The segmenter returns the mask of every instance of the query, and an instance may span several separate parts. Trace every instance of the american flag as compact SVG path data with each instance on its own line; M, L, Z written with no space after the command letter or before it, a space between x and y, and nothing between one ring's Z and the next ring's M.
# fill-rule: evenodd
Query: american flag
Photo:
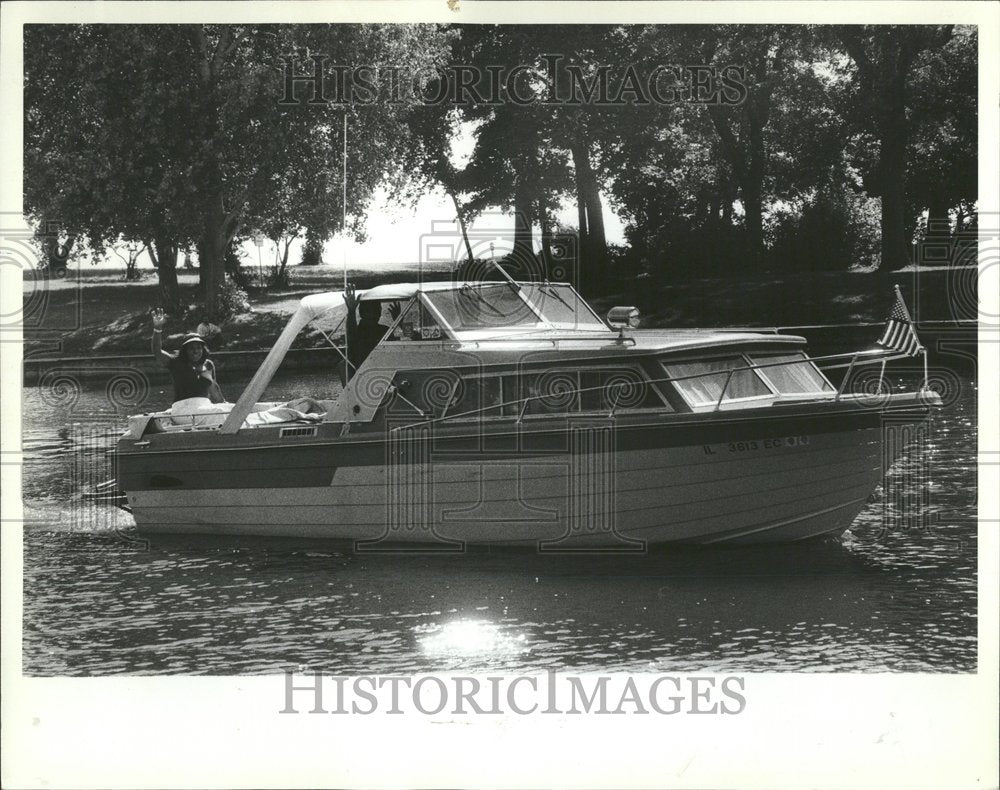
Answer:
M913 327L912 321L897 285L895 290L896 297L894 305L886 323L884 333L877 345L888 350L911 356L915 356L924 350Z

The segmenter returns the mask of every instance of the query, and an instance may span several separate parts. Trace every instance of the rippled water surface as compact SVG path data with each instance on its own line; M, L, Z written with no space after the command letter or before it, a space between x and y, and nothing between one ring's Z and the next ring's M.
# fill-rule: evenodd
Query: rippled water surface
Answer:
M898 462L872 502L842 539L803 545L717 549L667 549L639 557L538 555L533 552L472 551L462 556L354 555L340 547L321 543L153 537L147 544L134 533L130 516L107 505L81 502L80 492L103 472L104 454L80 441L97 418L117 426L116 411L103 383L75 394L30 387L25 390L24 672L35 675L264 673L303 668L345 673L562 669L672 671L974 671L976 667L976 427L974 383L965 379L960 396L935 419L927 446ZM268 397L324 393L317 377L300 376L278 380ZM164 406L164 396L154 387L144 407Z

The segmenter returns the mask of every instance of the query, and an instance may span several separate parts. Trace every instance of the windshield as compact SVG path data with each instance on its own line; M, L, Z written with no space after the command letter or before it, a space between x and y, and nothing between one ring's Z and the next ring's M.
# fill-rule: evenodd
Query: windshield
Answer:
M608 331L608 328L570 286L562 284L538 283L527 283L522 285L524 294L541 313L546 321L557 328L564 329L597 330Z
M536 313L510 285L492 283L487 285L481 284L463 286L451 291L424 293L428 300L452 329L459 331L486 328L505 328L516 327L533 328L539 325L540 319Z
M506 283L467 284L453 291L425 292L425 296L452 329L462 331L489 328L521 328L525 329L546 328L593 331L609 331L607 327L569 285L544 283L521 283L519 292Z

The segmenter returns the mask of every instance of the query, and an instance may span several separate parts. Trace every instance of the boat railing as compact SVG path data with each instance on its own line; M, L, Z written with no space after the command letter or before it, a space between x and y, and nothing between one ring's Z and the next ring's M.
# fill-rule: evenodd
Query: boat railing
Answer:
M733 375L738 372L795 365L809 362L814 363L850 358L847 373L833 400L839 401L851 372L859 365L881 363L883 376L886 362L896 359L908 358L908 355L877 349L869 351L862 351L802 358L733 367L727 370L715 370L681 376L672 376L653 378L632 382L622 382L613 386L615 397L607 416L613 418L622 394L631 386L679 382L726 374L726 382L712 411L720 410ZM530 403L552 397L552 393L532 395L454 414L447 413L458 386L457 380L451 390L451 397L440 416L404 425L393 427L393 431L405 430L437 423L471 417L510 407L518 409L517 423L522 422ZM560 397L598 391L606 391L610 388L605 384L599 386L575 388L559 392ZM390 385L387 389L387 394L398 394L412 407L423 415L423 411L403 396L397 387ZM845 365L829 365L830 370ZM878 385L881 391L881 377Z

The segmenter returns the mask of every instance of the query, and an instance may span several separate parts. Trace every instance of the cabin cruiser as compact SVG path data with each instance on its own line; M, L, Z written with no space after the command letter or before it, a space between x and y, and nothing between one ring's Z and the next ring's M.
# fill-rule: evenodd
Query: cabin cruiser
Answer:
M922 421L941 400L928 390L874 396L847 391L852 369L907 357L923 350L897 320L874 349L819 358L806 356L804 337L763 330L640 330L635 308L614 308L603 321L567 283L517 282L505 276L501 281L391 284L356 292L359 300L379 303L388 324L384 337L340 390L332 369L329 392L282 405L260 400L296 336L310 324L334 343L347 311L342 291L305 297L237 403L133 416L117 447L118 484L142 532L285 536L353 540L358 551L418 543L420 548L459 550L466 544L533 545L543 550L641 550L648 544L794 541L844 532L868 501L901 444L885 441L886 427ZM827 374L838 366L845 373L839 386Z

